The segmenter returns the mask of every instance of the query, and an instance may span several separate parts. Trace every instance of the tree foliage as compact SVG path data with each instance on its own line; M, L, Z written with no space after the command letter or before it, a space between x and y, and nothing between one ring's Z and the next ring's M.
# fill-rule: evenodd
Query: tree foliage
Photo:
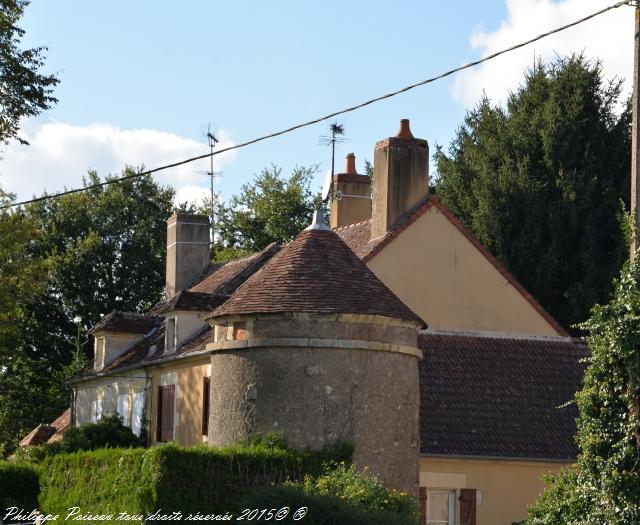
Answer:
M467 115L447 153L439 147L435 156L438 174L436 190L442 200L565 328L584 320L593 304L607 301L610 283L626 257L626 242L621 227L621 201L628 207L629 197L630 133L630 105L619 114L621 81L604 82L600 62L589 62L579 54L545 66L540 63L527 73L523 85L508 97L506 108L492 104L486 97Z
M75 359L77 327L72 320L78 314L81 318L81 341L85 342L87 329L112 309L144 312L161 298L164 284L166 237L165 221L172 213L173 190L158 186L151 177L146 176L28 205L24 209L0 215L0 444L7 454L25 433L41 422L49 423L69 405L68 393L63 389L62 381L83 364ZM86 186L101 182L96 173L90 173L85 182ZM86 343L82 349L87 358L93 350ZM132 174L133 170L126 168L124 175Z
M40 70L44 64L44 54L47 47L38 47L24 50L20 48L20 41L25 31L16 25L28 4L29 0L0 0L0 143L5 143L14 138L25 145L27 141L17 136L21 119L34 116L47 109L58 101L52 95L53 89L59 82L55 75L43 75Z
M216 253L221 252L228 257L230 252L239 250L241 254L260 250L273 242L288 242L310 223L314 210L322 203L319 195L313 194L310 188L313 175L317 172L317 166L307 167L296 167L288 178L282 175L282 169L272 165L260 172L250 184L243 185L240 194L232 197L227 205L221 204L217 207L216 228L217 239Z
M625 265L620 278L614 284L614 295L606 305L593 307L591 317L583 326L589 333L588 339L590 355L582 389L576 396L579 411L577 440L580 450L577 465L551 480L551 486L530 510L528 523L558 525L581 524L602 524L619 525L640 522L640 264L637 256L633 263Z

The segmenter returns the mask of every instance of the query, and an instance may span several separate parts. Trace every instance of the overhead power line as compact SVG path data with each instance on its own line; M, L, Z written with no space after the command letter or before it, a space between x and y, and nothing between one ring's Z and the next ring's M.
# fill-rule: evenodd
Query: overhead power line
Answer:
M436 76L411 84L400 89L374 98L350 107L274 132L234 145L219 149L213 152L189 158L173 163L118 178L114 178L82 188L78 188L19 202L1 206L0 209L4 209L42 201L122 182L139 177L153 174L165 170L218 155L233 150L238 149L300 129L364 107L447 77L453 74L486 62L506 53L519 49L532 43L580 24L624 5L635 5L637 0L623 0L602 9L575 21L551 30L530 39L501 50L482 58L444 72Z

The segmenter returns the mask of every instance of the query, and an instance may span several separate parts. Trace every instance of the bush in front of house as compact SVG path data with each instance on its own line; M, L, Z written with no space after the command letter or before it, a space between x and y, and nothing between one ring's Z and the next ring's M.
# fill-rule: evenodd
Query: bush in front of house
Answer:
M102 448L126 448L145 447L144 437L137 437L130 428L123 424L119 416L113 415L101 418L97 423L88 424L78 427L72 427L67 430L60 441L31 447L21 448L15 452L13 459L20 462L40 462L46 457L62 453L94 450Z
M361 525L414 525L418 524L417 517L412 514L399 514L386 510L377 510L360 506L334 495L324 495L316 492L307 494L300 486L285 485L287 486L264 487L256 489L241 499L241 509L246 509L250 512L254 509L275 509L275 513L284 507L289 507L287 516L278 522L286 524L303 523L307 525L333 525L338 524ZM300 509L305 509L304 518L296 520L299 515ZM249 523L253 520L239 520L239 523Z
M255 488L281 484L288 480L302 481L305 475L321 476L328 460L346 460L340 454L352 453L354 447L344 446L322 451L296 451L275 437L222 448L214 448L205 446L186 448L170 444L150 448L108 449L57 454L47 457L40 463L41 475L40 508L47 514L64 514L69 507L79 506L96 514L115 514L113 520L102 520L101 523L123 523L116 518L119 512L145 515L159 509L166 513L180 511L184 514L192 513L238 512L240 498Z
M134 434L128 426L124 425L118 415L114 415L101 418L97 423L88 424L77 427L71 427L65 433L60 443L60 451L65 452L72 452L86 450L92 450L109 447L114 448L121 448L142 447L145 445L144 440Z
M418 515L417 499L408 494L394 489L388 490L377 476L370 474L366 466L364 472L357 470L354 465L339 464L326 466L323 473L318 476L306 475L301 483L289 483L293 486L297 487L309 494L325 496L334 496L356 507L372 512L385 511L404 516L409 520L416 520Z
M2 519L7 508L14 506L24 509L28 512L37 508L39 491L38 472L33 466L18 464L8 461L0 461L0 519Z
M114 520L100 523L123 523L115 520L119 512L138 513L146 513L153 510L152 483L148 459L145 455L148 449L138 448L121 449L115 448L106 448L97 450L55 454L45 458L39 465L41 491L39 499L39 508L46 514L59 514L63 523L68 509L77 506L94 514L104 514L115 513Z

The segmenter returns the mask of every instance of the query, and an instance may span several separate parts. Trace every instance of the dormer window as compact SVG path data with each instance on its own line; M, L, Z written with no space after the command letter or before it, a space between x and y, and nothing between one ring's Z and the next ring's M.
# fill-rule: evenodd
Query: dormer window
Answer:
M102 369L104 365L105 337L95 337L94 361L94 368L97 370Z
M177 345L177 328L176 317L166 319L165 342L165 352L170 353L175 352Z

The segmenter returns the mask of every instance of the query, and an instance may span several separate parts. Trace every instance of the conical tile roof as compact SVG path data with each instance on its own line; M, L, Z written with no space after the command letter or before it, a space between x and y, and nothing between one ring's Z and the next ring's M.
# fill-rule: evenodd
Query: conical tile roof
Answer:
M335 232L313 226L301 233L231 295L229 299L212 313L211 318L227 315L262 313L283 313L287 312L365 314L379 315L412 321L426 327L425 322L412 311L367 268Z

